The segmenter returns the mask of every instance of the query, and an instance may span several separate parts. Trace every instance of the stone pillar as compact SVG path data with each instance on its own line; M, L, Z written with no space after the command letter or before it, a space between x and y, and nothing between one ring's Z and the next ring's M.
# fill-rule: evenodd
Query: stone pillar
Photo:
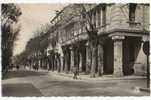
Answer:
M57 71L60 72L61 67L61 63L60 56L58 53L57 58Z
M112 40L114 41L114 75L117 76L123 76L123 42L122 42L124 38L125 40L125 37L123 36L112 36Z
M63 58L64 60L63 56L60 56L61 63L60 61L61 65L60 73L61 72L63 72Z
M85 47L86 45L86 73L87 75L90 71L90 60L89 55L90 55L88 43L86 43Z
M50 68L49 67L48 57L47 60L46 69ZM38 63L38 65L39 65L39 64Z
M79 52L79 72L82 72L82 54L83 53Z
M65 58L65 66L64 70L67 74L68 70L68 52L66 50L65 56L64 60Z
M104 68L103 64L104 65L103 52L104 54L103 48L103 44L98 44L98 76L101 76L103 73L103 66Z
M72 71L74 67L74 51L73 47L70 47L70 57L71 55L70 60L70 70L72 73Z
M38 59L38 66L40 69L40 59Z

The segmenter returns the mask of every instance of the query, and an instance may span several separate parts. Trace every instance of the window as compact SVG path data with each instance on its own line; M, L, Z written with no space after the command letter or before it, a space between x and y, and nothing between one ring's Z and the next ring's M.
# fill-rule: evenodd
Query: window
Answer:
M136 8L136 4L129 4L129 21L131 22L135 22L135 14Z
M100 25L100 10L98 8L97 13L98 13L97 16L98 14L97 18L98 18L97 22L98 28Z
M96 11L94 11L93 14L93 24L96 28L96 18L97 20L96 15Z
M102 10L102 26L105 26L106 22L106 7L107 6L103 5Z

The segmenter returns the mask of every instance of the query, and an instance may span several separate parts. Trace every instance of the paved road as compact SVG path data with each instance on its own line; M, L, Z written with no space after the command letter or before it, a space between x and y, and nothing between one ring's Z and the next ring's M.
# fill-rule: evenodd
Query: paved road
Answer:
M2 80L2 95L5 96L22 96L20 97L27 96L148 96L149 94L150 93L139 91L136 90L138 89L134 89L134 85L136 87L143 87L146 85L146 81L141 79L135 80L110 80L98 81L92 80L94 81L86 80L73 80L72 78L59 75L55 73L51 72L43 71L43 70L36 72L37 71L21 70L19 71L11 71L7 76L5 80Z

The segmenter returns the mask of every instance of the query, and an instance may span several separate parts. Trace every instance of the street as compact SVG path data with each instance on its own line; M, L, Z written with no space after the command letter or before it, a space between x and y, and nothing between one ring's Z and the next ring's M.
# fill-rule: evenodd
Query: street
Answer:
M72 79L72 77L67 77L67 74L65 77L63 74L59 74L56 72L49 72L45 70L34 71L32 70L24 70L22 69L18 71L14 70L15 71L10 71L4 80L2 80L2 96L13 96L17 97L32 96L58 96L148 96L149 94L148 92L142 91L137 90L137 87L145 87L146 85L146 80L142 79L133 79L129 80L115 79L110 80L112 79L106 80L104 77L104 80L100 78L90 78L86 79L80 78L82 79L76 80Z

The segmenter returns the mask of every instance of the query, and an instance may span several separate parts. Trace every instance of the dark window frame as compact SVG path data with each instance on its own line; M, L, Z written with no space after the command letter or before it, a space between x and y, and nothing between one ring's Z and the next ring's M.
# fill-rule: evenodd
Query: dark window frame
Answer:
M137 4L133 3L130 3L129 6L129 19L130 23L135 22L135 19L136 15L135 17L136 13L136 10Z

